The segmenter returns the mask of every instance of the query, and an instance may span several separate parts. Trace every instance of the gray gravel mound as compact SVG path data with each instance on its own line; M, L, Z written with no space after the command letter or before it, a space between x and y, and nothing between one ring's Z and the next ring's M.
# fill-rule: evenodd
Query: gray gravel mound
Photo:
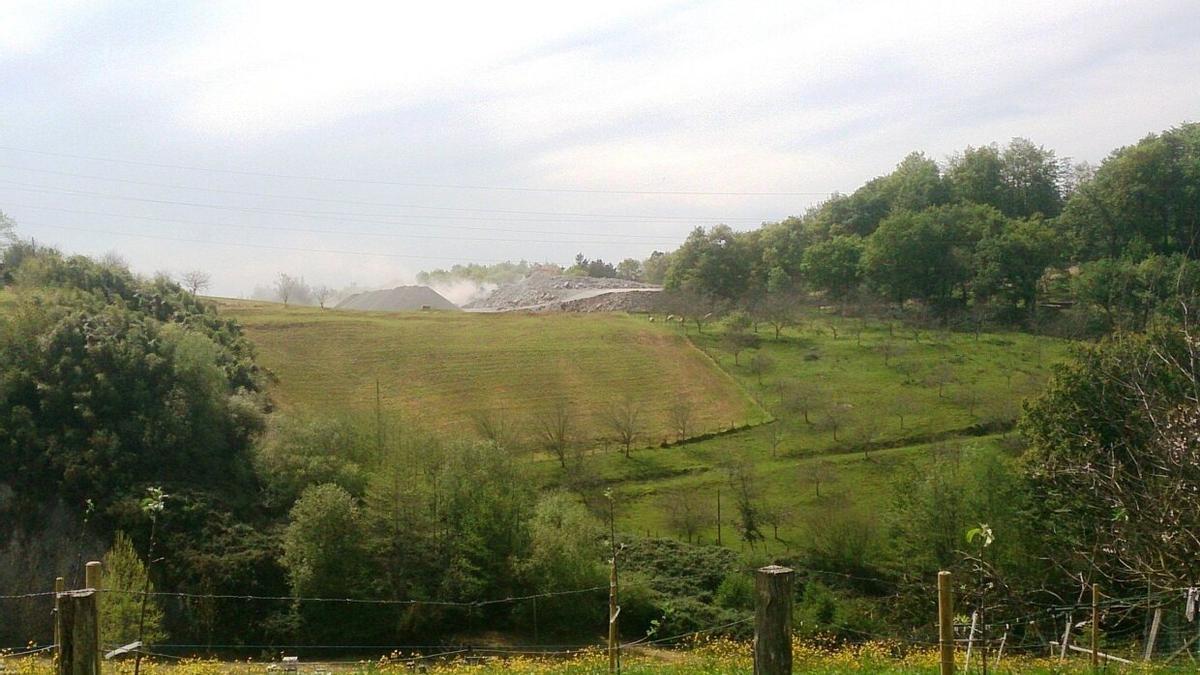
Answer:
M372 311L409 311L425 309L458 311L458 307L432 289L426 286L400 286L392 289L364 292L349 296L336 305L337 309Z

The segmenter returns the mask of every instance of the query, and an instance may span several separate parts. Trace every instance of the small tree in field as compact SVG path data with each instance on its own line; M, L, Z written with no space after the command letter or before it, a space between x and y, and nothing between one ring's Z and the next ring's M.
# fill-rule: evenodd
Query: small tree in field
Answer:
M836 472L835 465L826 459L802 465L799 470L799 483L813 486L817 499L821 498L821 486L833 482L836 478Z
M604 409L600 416L600 421L616 438L623 448L623 453L626 458L630 457L632 447L641 432L641 406L630 397L626 397L619 401L613 402Z
M668 411L673 430L676 432L677 440L682 441L689 437L692 431L694 407L690 399L685 396L679 396L671 406Z
M848 421L850 410L850 405L843 403L833 403L825 412L824 423L824 427L832 431L832 435L835 442L839 441L838 435L840 430L844 428Z
M325 309L326 304L333 295L333 289L325 285L321 285L313 288L313 298L317 301L320 308Z
M667 526L687 542L691 544L703 527L712 520L711 507L707 498L696 489L663 495Z
M720 341L720 347L734 357L735 365L740 365L739 358L740 353L758 346L760 342L759 336L747 331L748 323L748 318L745 325L740 321L732 321ZM737 315L744 318L745 314Z
M756 376L759 386L762 386L762 379L764 375L772 371L775 365L775 361L773 357L761 351L756 351L749 361L749 368L752 374Z
M568 451L574 431L574 424L573 415L569 404L565 399L560 399L537 415L536 424L541 443L546 450L554 454L560 460L560 464L565 470Z
M820 387L810 380L792 380L782 382L778 385L781 410L786 414L802 417L806 424L811 424L810 413L819 407L823 394Z
M199 270L184 272L180 277L180 281L186 290L194 296L210 287L211 279L210 275L206 272Z
M768 446L769 446L772 459L777 456L778 450L786 438L786 431L784 421L777 419L775 421L760 425L758 428Z

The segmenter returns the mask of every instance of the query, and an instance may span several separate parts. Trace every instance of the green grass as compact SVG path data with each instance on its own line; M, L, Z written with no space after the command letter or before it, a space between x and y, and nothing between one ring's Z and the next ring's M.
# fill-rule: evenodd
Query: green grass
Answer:
M889 509L893 482L899 470L928 461L945 446L962 447L962 458L969 462L972 453L995 448L1019 414L1021 400L1040 389L1053 363L1066 357L1068 342L1013 332L972 334L903 329L814 314L800 328L785 330L778 340L764 329L760 351L771 356L774 366L760 378L749 366L752 351L741 354L738 360L720 350L720 328L688 336L779 419L776 423L675 447L642 450L629 459L612 452L591 454L587 467L619 497L621 528L632 533L675 536L667 520L671 505L690 495L715 523L716 491L724 490L725 545L741 546L732 530L734 503L725 466L739 457L750 461L758 494L780 514L777 541L767 527L766 551L802 549L809 527L831 512L851 507L877 515ZM780 409L780 383L814 385L817 395L808 416ZM827 475L818 498L812 479L815 466ZM833 407L842 413L836 440L828 418ZM702 527L700 540L716 541L716 526ZM561 472L543 462L542 474L551 480ZM938 388L937 375L951 381ZM772 435L779 432L774 450Z
M752 350L734 357L721 349L722 328L714 325L701 334L681 326L623 314L572 314L368 313L292 308L270 303L222 301L222 310L240 319L259 350L259 361L279 377L272 394L283 407L320 413L373 412L378 378L383 406L445 433L472 435L474 411L489 410L530 434L530 418L562 396L577 410L585 474L617 494L620 527L628 532L675 537L667 518L670 505L687 498L715 515L717 489L725 492L723 520L731 524L734 508L726 467L736 458L750 463L761 499L779 513L778 541L768 526L768 551L801 549L810 523L846 506L878 514L888 509L896 472L928 460L947 444L964 448L962 457L997 446L1019 413L1021 399L1040 389L1053 363L1065 357L1069 343L1013 332L973 334L923 330L811 313L800 327L786 329L778 339L764 327L757 352L769 356L773 366L761 374L751 371ZM645 406L641 446L628 459L601 438L609 435L594 413L624 396ZM710 439L657 448L674 437L667 410L680 396L694 404L695 433L727 431ZM566 473L554 458L536 454L529 475L544 487L578 480L578 465ZM813 400L807 415L781 406L781 390L807 386ZM715 541L716 526L700 528L701 541ZM740 545L729 527L722 533L726 545ZM817 497L813 473L827 473ZM750 423L758 426L729 433L729 428Z
M643 440L656 443L671 435L667 410L680 397L694 406L697 433L762 421L767 416L738 383L684 338L667 327L640 317L615 314L484 314L437 312L383 313L333 311L257 302L221 301L222 311L239 319L258 348L258 361L278 377L271 393L284 410L306 410L317 414L374 412L377 380L383 409L438 431L472 434L472 422L481 413L528 430L531 418L561 399L571 403L580 437L592 440L609 433L598 418L599 411L628 397L642 408Z

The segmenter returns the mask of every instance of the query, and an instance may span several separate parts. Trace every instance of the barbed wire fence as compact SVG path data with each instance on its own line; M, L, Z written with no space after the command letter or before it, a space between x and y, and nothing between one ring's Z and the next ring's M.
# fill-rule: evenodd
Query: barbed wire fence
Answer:
M1174 588L1121 597L1100 596L1097 602L1025 602L1029 610L1011 615L990 609L982 619L976 616L977 602L968 592L963 594L953 623L954 651L967 668L986 660L994 664L1014 655L1037 656L1061 660L1089 658L1093 649L1089 638L1094 616L1098 622L1096 650L1104 661L1170 664L1200 660L1200 588ZM503 658L516 656L565 657L604 649L606 645L598 640L588 643L474 644L469 641L402 644L326 644L281 641L239 644L215 644L200 642L165 642L136 648L145 655L166 659L190 658L200 654L247 655L270 658L289 652L306 654L330 663L348 655L414 660ZM184 602L197 600L279 604L476 609L595 594L599 601L608 584L473 600L440 600L203 593L184 591L145 591L133 589L103 589L102 593ZM875 644L888 646L899 654L913 650L931 650L940 647L931 611L928 636L921 632L906 635L841 626L835 639L821 638L819 631L810 633L816 643L837 646ZM753 616L744 617L666 636L651 633L618 643L620 649L654 648L665 649L691 645L700 640L743 632ZM0 595L0 615L6 615L5 605L29 603L45 613L47 626L52 626L56 590ZM49 655L58 645L30 644L0 648L0 660ZM795 571L813 578L827 577L884 583L887 579L798 567ZM710 575L683 575L676 579L706 578ZM110 642L101 645L107 650L122 646ZM598 601L597 616L604 617Z

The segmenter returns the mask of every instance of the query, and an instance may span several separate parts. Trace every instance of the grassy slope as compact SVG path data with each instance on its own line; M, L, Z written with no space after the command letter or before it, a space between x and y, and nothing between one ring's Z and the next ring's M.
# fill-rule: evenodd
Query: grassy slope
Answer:
M778 341L764 330L761 350L771 356L776 366L763 376L762 385L748 367L749 353L740 355L740 365L719 350L719 329L689 336L779 417L784 436L773 458L766 426L674 448L641 451L629 460L612 453L592 457L592 468L616 491L624 505L622 523L627 531L673 536L666 522L666 506L683 494L699 490L714 512L716 490L725 491L726 542L737 542L730 526L735 511L722 464L735 455L749 456L757 470L757 484L767 502L775 504L783 513L779 542L768 542L772 551L802 545L807 522L835 504L849 504L876 513L888 508L891 482L902 466L927 461L940 444L928 441L933 434L966 440L980 423L1004 424L1017 417L1021 398L1036 391L1055 361L1062 359L1069 348L1066 342L1016 333L964 334L889 329L881 324L859 324L857 320L815 317L799 329L787 329ZM817 382L821 400L810 413L811 424L778 411L777 383L783 380ZM815 487L806 480L816 462L826 462L833 481L822 486L822 499L815 498ZM836 442L824 412L836 402L847 410ZM948 363L955 379L940 394L932 376L940 363ZM971 450L997 444L999 435L971 438L963 457L969 459ZM702 539L715 540L716 526L701 531ZM860 450L867 439L877 448L866 455ZM890 343L891 353L885 361L884 345ZM902 429L897 412L906 413ZM837 326L837 339L829 328Z
M242 321L249 337L258 345L259 360L279 378L273 394L285 409L306 409L319 412L369 412L375 407L375 381L379 381L383 406L438 430L467 430L477 410L504 417L510 424L522 424L538 411L564 396L577 410L580 433L591 439L605 433L595 412L628 395L643 405L648 440L654 443L670 435L666 409L681 395L693 401L701 432L760 420L766 416L737 383L682 337L663 326L634 316L565 314L373 313L283 307L274 303L221 301L223 311Z
M702 432L765 419L754 398L778 417L776 423L670 448L645 448L628 460L616 452L588 451L586 467L614 490L623 506L621 521L627 531L670 535L665 506L687 493L700 493L714 512L716 489L725 490L725 523L731 524L734 510L723 465L736 455L753 462L761 494L784 514L775 549L801 545L807 522L837 504L875 511L888 508L891 481L901 468L927 461L939 445L932 437L963 440L981 433L979 424L1003 425L1018 415L1020 399L1036 390L1068 346L1065 342L1017 333L972 334L912 330L813 313L802 326L785 330L779 340L764 328L760 350L775 363L761 378L748 367L751 352L741 354L738 364L720 349L720 328L708 328L704 334L620 314L563 314L365 313L282 307L271 303L222 301L223 310L241 319L260 350L260 361L280 377L274 394L284 407L333 412L374 410L376 376L380 380L384 407L418 417L441 430L471 433L470 410L491 409L519 424L556 397L566 396L578 409L584 439L605 435L593 412L628 394L646 403L649 443L671 436L665 411L679 393L694 401ZM779 383L811 383L819 391L807 422L779 410ZM545 485L559 482L564 475L556 460L543 457L530 473ZM818 499L808 478L819 461L830 475ZM973 437L966 452L998 443L999 435ZM836 441L828 422L830 409L844 410ZM782 428L782 441L772 454L769 428ZM940 369L953 375L940 393L936 378ZM705 541L716 538L714 525L700 532ZM875 449L867 455L861 450L868 441ZM737 541L729 527L726 541Z

